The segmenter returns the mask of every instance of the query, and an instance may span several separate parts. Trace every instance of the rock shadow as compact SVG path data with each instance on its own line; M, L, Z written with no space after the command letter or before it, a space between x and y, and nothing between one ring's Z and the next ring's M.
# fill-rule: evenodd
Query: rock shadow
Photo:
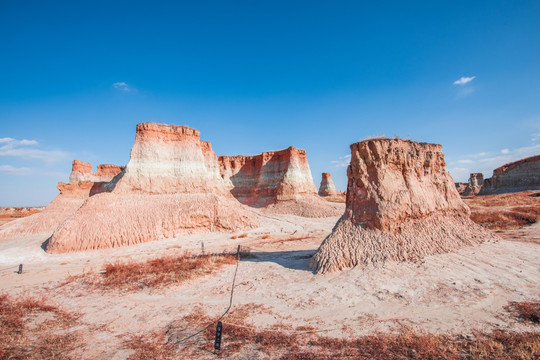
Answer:
M266 252L260 251L255 251L241 252L241 261L246 262L273 262L288 269L308 271L313 273L313 270L309 266L310 260L317 250L307 250L285 251L270 251Z

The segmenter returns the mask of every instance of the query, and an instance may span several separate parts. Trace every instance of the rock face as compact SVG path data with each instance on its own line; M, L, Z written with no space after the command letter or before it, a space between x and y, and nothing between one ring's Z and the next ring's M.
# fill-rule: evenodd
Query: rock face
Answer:
M510 192L515 192L529 190L536 190L540 189L540 155L529 157L510 163L504 165L494 170L493 175L490 179L485 179L480 195L489 194L494 194Z
M467 186L463 194L465 196L475 195L479 193L484 183L484 178L482 173L471 173L470 176Z
M319 272L333 271L355 266L392 260L397 261L414 260L427 255L447 252L468 245L477 244L491 235L469 219L470 211L460 198L450 175L447 171L440 145L413 142L404 140L383 138L362 141L351 145L351 162L348 168L348 183L345 213L335 226L332 233L324 240L311 262L311 267Z
M217 158L208 142L201 141L197 130L182 126L143 123L137 125L135 141L129 161L123 172L106 184L105 188L112 189L110 193L97 194L88 199L73 216L66 220L54 233L47 246L47 252L63 252L96 249L129 245L201 231L234 230L253 227L258 224L256 216L232 197L219 173ZM80 172L84 174L87 168L83 166Z
M92 173L92 165L78 160L74 160L72 166L72 170L69 183L59 182L57 186L60 193L43 211L28 217L13 221L1 227L0 228L0 240L7 239L23 235L43 235L45 238L51 236L55 229L78 210L89 196L103 192L110 191L103 185L113 180L122 171L123 167L112 165L98 165L98 171L96 174Z
M455 186L459 194L462 195L465 191L467 187L468 183L455 182Z
M336 188L332 179L330 173L322 173L322 178L319 189L319 192L318 192L320 196L337 196L341 194Z
M317 196L305 150L292 147L283 150L264 152L260 155L248 156L241 155L235 156L219 156L219 170L232 195L242 203L257 208L263 208L266 212L288 213L301 216L313 217L336 216L343 212L336 206L325 202Z

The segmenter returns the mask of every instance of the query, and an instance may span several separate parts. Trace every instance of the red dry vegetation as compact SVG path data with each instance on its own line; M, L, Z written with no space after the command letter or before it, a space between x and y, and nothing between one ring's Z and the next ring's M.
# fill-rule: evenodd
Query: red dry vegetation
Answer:
M540 216L540 199L537 192L533 191L524 191L524 192L479 196L469 197L465 197L464 200L471 209L471 219L475 222L483 226L493 230L497 230L516 229L536 222Z
M222 349L214 352L215 321L199 309L177 321L173 322L161 335L154 333L150 335L134 337L125 344L134 351L130 359L145 359L146 349L152 349L160 354L168 354L160 358L165 359L178 357L189 358L213 358L217 355L222 358L318 359L479 359L537 359L540 355L540 332L507 332L499 330L488 333L474 331L472 336L433 334L425 333L406 328L396 333L379 333L354 339L345 339L318 335L316 330L310 327L293 327L282 325L276 325L267 329L258 329L246 320L249 313L262 311L248 304L234 310L223 321ZM204 330L197 334L199 329Z
M26 297L16 300L3 293L0 297L0 359L70 359L69 353L79 345L80 337L75 333L69 331L69 327L76 323L77 316L59 309L55 306L49 304L42 298L34 298Z
M144 262L134 262L136 261L111 263L105 264L103 273L97 274L88 273L69 278L62 286L70 282L80 280L85 284L95 289L115 289L127 291L134 291L146 288L160 288L171 285L180 284L184 282L195 278L213 273L225 265L235 264L237 261L236 257L230 254L209 254L192 256L189 252L185 252L179 256L170 255L148 260Z

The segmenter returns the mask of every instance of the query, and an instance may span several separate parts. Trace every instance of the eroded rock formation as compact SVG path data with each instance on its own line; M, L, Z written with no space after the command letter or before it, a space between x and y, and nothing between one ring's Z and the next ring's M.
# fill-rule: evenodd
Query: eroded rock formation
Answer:
M219 173L218 157L213 153L210 143L200 140L198 131L185 126L166 125L150 123L137 124L135 141L128 164L123 172L106 186L113 189L110 193L97 194L88 199L73 216L66 220L54 233L47 246L47 252L61 252L96 249L129 245L200 231L234 230L253 227L258 224L256 216L232 197Z
M540 189L540 155L538 155L529 157L510 163L504 165L494 170L491 178L484 180L484 185L479 193L480 195L522 191L529 190L536 190Z
M72 170L69 183L59 182L57 186L60 193L44 210L31 216L13 221L0 227L0 239L7 239L24 235L41 235L45 237L51 236L55 229L79 209L89 196L103 192L111 191L103 185L109 183L122 171L123 167L112 165L99 165L97 173L92 173L92 165L75 159L72 164Z
M322 173L322 178L318 192L320 196L336 196L341 194L336 188L332 179L330 173Z
M471 173L468 182L467 186L463 194L465 196L475 195L479 193L484 183L484 178L482 173Z
M456 182L455 185L456 189L461 196L465 191L467 187L468 183L466 183Z
M292 147L283 150L266 152L259 155L249 156L219 156L218 160L221 175L233 196L242 203L253 207L262 208L267 212L288 213L301 216L314 217L336 216L341 214L342 210L334 204L329 204L318 197L309 166L305 150Z
M489 233L469 219L470 211L460 198L450 175L447 171L440 145L420 143L398 139L382 138L362 141L351 145L351 160L348 170L348 187L345 213L335 226L332 232L323 242L311 262L312 268L319 272L333 271L355 266L392 260L399 261L414 260L427 255L447 252L463 246L476 244L490 237Z

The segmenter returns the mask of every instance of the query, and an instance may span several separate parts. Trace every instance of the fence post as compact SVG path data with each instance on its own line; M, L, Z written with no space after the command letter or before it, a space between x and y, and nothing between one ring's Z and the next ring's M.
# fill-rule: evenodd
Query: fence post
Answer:
M23 264L20 264L19 267L19 269L17 273L20 274L22 274L23 270Z
M219 320L216 327L216 331L214 347L216 350L220 350L221 345L222 329L222 322L220 321Z

